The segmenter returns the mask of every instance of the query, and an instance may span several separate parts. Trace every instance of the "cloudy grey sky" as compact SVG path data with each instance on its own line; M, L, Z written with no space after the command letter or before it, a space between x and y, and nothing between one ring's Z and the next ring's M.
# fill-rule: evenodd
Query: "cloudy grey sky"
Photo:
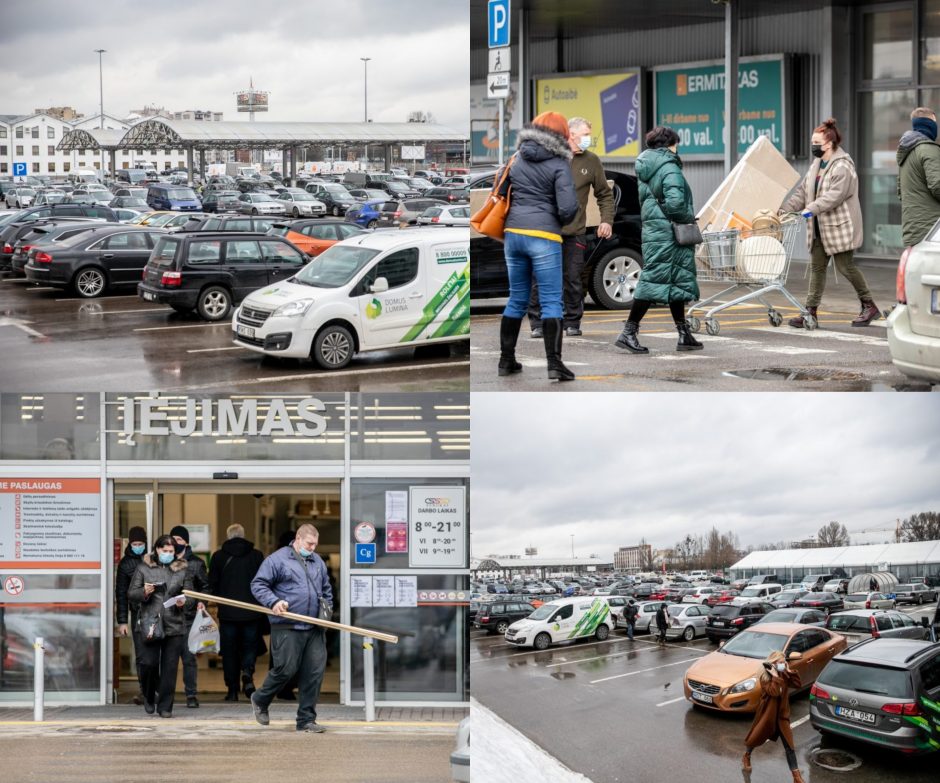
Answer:
M95 0L90 4L71 0L1 0L0 5L0 51L4 52L0 97L0 113L16 114L51 105L71 105L87 115L97 113L99 102L98 57L93 50L104 48L104 111L119 117L150 103L172 110L205 109L224 112L226 120L248 119L235 113L235 91L247 88L251 76L257 88L270 91L270 111L257 120L361 121L363 117L363 64L358 58L369 57L369 117L375 122L404 122L412 110L431 111L438 122L469 133L469 6L467 0L305 0L268 4L250 0L164 0L152 7L129 0Z
M808 537L831 519L845 523L850 530L879 526L916 512L940 509L940 411L935 394L639 394L583 393L568 395L546 394L474 394L472 409L472 555L522 554L525 546L538 546L540 556L569 555L573 532L576 556L611 556L617 547L636 544L642 536L655 547L670 547L688 532L695 534L711 527L738 532L742 546Z

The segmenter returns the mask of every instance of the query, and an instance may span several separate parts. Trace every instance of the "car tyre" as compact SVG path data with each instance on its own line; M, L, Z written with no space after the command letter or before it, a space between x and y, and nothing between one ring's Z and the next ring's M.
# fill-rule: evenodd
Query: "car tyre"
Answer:
M221 286L210 286L201 291L197 303L197 311L204 320L214 322L223 320L230 314L232 306L232 295L227 289Z
M542 632L535 637L533 644L534 649L541 651L547 649L551 642L551 638L548 633Z
M506 621L500 621L496 626L496 632L501 635L504 635L508 629L509 625Z
M251 213L253 215L257 216L259 213L257 209L258 208L252 208Z
M106 291L108 283L105 272L95 267L86 267L79 270L73 278L73 288L78 296L85 298L95 298L102 295Z
M595 633L595 638L599 641L605 641L609 636L610 628L603 622L597 629Z
M299 209L295 207L292 212L292 217L296 218L300 218L300 213Z
M340 216L340 211L338 207L334 205L332 208L331 213L334 217L336 217Z
M695 636L695 631L693 626L687 626L684 630L683 635L683 639L687 642L691 642Z
M590 272L589 291L593 300L598 306L611 310L619 310L628 309L633 303L633 296L642 266L642 255L630 249L621 247L611 250L598 261Z
M312 358L322 369L337 370L346 367L351 361L355 352L355 343L352 332L345 326L338 324L332 324L325 327L319 332L314 340L312 350Z

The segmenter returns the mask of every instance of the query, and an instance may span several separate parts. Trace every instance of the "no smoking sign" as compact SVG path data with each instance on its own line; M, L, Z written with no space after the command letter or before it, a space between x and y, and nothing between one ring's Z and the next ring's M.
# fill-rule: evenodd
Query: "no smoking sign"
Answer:
M21 577L15 576L9 576L4 581L4 591L12 596L19 596L23 591L25 586L24 581Z

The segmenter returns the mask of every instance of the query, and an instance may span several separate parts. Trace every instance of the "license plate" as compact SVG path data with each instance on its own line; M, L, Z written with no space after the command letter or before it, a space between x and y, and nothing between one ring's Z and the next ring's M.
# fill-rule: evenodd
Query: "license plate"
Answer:
M253 339L255 338L255 329L251 327L244 326L239 324L236 328L237 334L241 336Z
M936 314L940 314L940 288L934 288L931 292L931 313Z
M725 627L727 623L725 622L727 621L719 620L715 620L713 623L714 626L719 627Z
M691 694L693 699L700 702L710 704L714 703L713 696L706 694L700 693L692 690Z
M876 719L874 714L848 708L837 706L835 709L835 715L859 722L870 724L874 724Z
M142 292L142 298L147 301L156 301L156 297L153 293L147 292Z

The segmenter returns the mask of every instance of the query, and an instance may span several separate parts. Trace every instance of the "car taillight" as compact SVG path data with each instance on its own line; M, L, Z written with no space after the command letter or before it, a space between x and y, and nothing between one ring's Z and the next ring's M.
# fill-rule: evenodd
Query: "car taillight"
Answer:
M28 253L32 248L32 246L28 245L22 245L21 244L20 249L23 254L28 254Z
M440 221L439 217L433 217L431 220L432 223L439 223Z
M810 692L811 696L819 699L828 700L830 699L830 694L824 689L820 687L814 683L812 687Z
M742 625L745 619L741 618L737 618L732 621L732 625Z
M881 710L889 714L908 716L916 716L922 714L917 703L890 703L881 706Z
M489 617L487 616L482 616L480 619L481 623L486 623L489 621Z
M14 249L9 243L5 243L3 246L3 252L6 253L13 253Z
M181 273L177 272L164 272L161 279L161 284L166 287L181 287Z
M867 609L871 609L871 602L870 600L866 600L865 604L865 608Z
M907 300L905 282L906 267L909 256L913 248L908 246L902 253L898 267L896 279L896 293L897 301L902 304L907 304Z
M47 264L52 262L53 258L50 254L43 252L37 252L33 260L39 263L43 263Z
M872 638L879 638L880 636L876 621L874 616L870 616L869 621L871 632Z
M401 211L396 211L393 216L395 218L400 218L402 214Z

